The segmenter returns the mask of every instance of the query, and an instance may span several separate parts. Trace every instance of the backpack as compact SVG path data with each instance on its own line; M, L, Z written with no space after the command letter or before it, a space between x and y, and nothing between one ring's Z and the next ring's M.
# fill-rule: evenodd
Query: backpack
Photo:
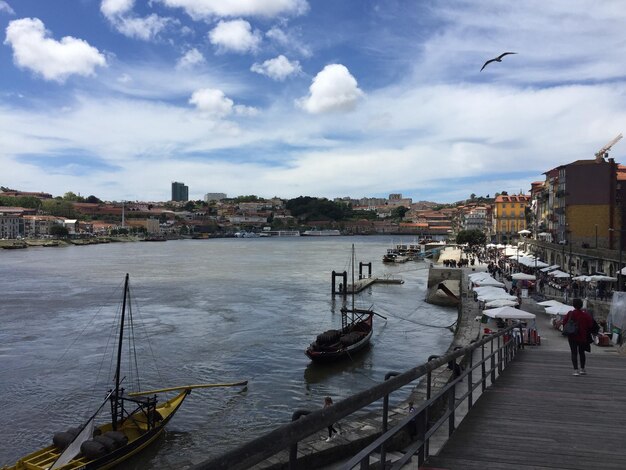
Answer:
M577 334L578 332L578 325L576 321L572 318L570 317L567 322L563 327L562 335L567 336L573 336Z

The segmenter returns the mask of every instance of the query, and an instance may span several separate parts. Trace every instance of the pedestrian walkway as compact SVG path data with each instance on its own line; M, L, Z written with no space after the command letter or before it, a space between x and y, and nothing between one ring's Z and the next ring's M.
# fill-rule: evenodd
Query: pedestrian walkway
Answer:
M541 338L541 345L520 350L513 364L506 369L496 383L484 392L452 436L437 455L430 457L423 468L476 470L517 469L621 469L626 469L626 427L622 424L626 413L626 357L620 355L615 347L600 348L592 344L592 351L587 360L587 376L573 376L568 343L550 324L550 318L532 299L524 299L523 309L537 314L537 324Z

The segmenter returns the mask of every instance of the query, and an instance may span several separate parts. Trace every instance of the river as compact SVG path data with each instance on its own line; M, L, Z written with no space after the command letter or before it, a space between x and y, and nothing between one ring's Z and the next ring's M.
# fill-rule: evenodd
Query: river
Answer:
M425 304L428 263L382 264L382 256L393 243L411 243L412 237L371 236L367 237L314 237L187 240L147 243L115 243L98 245L0 250L0 464L12 464L17 458L50 443L53 433L78 424L91 414L110 386L110 362L102 363L102 352L112 350L114 314L120 303L123 276L130 273L139 354L148 360L141 363L142 389L179 385L249 380L248 387L194 390L169 425L165 436L145 453L124 465L125 469L178 469L221 453L289 421L294 409L319 409L328 394L336 401L381 382L389 370L406 370L447 349L453 334L443 327L456 321L456 310ZM373 275L394 274L405 279L402 285L376 284L356 296L356 306L369 307L388 317L387 321L375 316L371 347L353 360L329 366L313 366L303 351L320 332L340 326L340 299L331 297L331 271L349 270L351 244L355 245L357 262L373 262Z

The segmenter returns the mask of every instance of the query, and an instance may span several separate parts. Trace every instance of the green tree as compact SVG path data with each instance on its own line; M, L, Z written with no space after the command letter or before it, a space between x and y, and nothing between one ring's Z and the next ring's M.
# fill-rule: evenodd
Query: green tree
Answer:
M31 196L19 196L15 197L11 196L0 196L0 206L10 206L27 208L36 209L41 209L42 201L38 198Z
M86 198L85 202L90 203L102 203L102 201L100 199L93 195L91 195Z
M63 196L63 200L67 201L76 202L84 202L85 198L74 193L70 191L71 192L66 192Z
M324 198L317 198L306 196L300 196L297 198L287 201L286 206L293 216L305 221L316 220L333 220L335 221L344 220L351 217L352 211L351 206L344 204L339 204Z
M395 219L398 219L402 220L405 215L409 210L409 209L404 206L399 206L395 208L394 208L391 213L391 217Z
M41 210L51 215L64 217L69 218L76 218L76 213L73 207L72 202L64 200L54 199L49 200L43 200Z
M486 235L482 231L475 229L471 230L463 230L458 233L455 241L459 244L468 244L469 246L482 245L486 244Z
M56 238L64 238L68 236L68 229L62 225L58 224L55 224L50 227L49 231L50 235L51 235Z

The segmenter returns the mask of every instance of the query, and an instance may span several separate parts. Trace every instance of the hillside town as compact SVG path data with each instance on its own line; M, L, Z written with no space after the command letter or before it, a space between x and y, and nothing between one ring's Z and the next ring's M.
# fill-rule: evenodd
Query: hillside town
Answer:
M101 237L130 234L147 237L175 238L179 237L204 238L232 236L243 233L272 235L284 230L299 234L303 230L330 230L344 235L369 234L412 235L420 239L455 240L458 232L472 230L484 233L488 241L500 244L518 242L548 261L568 268L572 275L600 272L615 276L623 248L626 166L616 163L606 152L597 154L595 159L579 160L547 170L543 179L532 183L528 191L510 195L507 191L485 196L470 195L469 199L450 204L421 201L416 203L400 194L391 194L386 198L364 197L360 199L341 197L333 200L311 197L301 197L289 200L276 197L267 199L251 196L228 197L225 193L206 193L203 200L189 201L189 188L182 182L172 182L171 200L166 202L102 201L94 196L82 197L71 192L55 197L46 193L0 188L0 237L4 240Z

